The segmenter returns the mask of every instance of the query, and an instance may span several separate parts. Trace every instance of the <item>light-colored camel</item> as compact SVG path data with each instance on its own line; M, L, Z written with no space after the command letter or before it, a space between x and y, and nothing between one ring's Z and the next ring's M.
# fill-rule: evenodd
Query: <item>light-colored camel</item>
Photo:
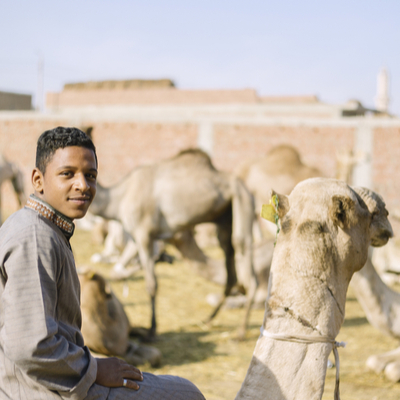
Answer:
M268 199L272 188L279 193L289 195L295 186L304 179L323 176L322 172L316 168L305 165L302 161L299 153L294 147L284 144L273 148L264 156L249 160L239 165L235 172L238 177L242 179L249 190L253 195L255 199L255 212L258 218L263 203ZM255 236L259 241L263 235L260 226L255 225ZM275 233L273 225L261 222L262 226L271 232L269 233Z
M400 294L387 286L375 269L373 263L372 249L371 248L366 265L358 272L353 277L351 284L356 296L364 311L369 322L384 333L395 338L400 339ZM400 381L400 347L394 350L384 354L371 356L367 361L367 366L377 373L384 372L387 378L395 382ZM382 220L380 230L385 237L385 233L385 217L388 215L381 197L374 196L374 200L377 206L372 202L368 205L371 211L375 206L376 219L381 218Z
M387 286L376 271L373 265L370 254L367 262L361 271L354 275L351 284L355 292L356 296L364 311L369 322L375 327L385 334L400 340L400 294ZM367 360L367 367L378 373L384 372L386 377L391 381L396 382L400 380L400 347L384 354L370 356Z
M79 272L79 278L81 286L82 333L84 337L85 343L92 351L107 356L117 356L134 365L139 365L148 362L154 367L160 364L162 356L160 351L153 347L137 344L130 339L130 335L135 334L136 330L132 328L122 305L111 289L109 285L102 276L87 269Z
M241 180L231 174L219 171L214 168L208 155L199 150L187 150L170 159L148 166L137 168L117 185L107 189L98 184L97 194L90 209L93 214L120 221L126 230L132 237L137 246L141 263L144 269L147 289L150 296L152 313L150 334L154 336L156 329L156 320L155 303L157 283L154 267L153 249L155 241L159 239L167 240L173 238L174 234L189 229L202 222L214 222L218 227L218 238L225 255L225 263L227 274L224 297L228 296L237 281L237 273L245 276L239 276L240 282L245 280L248 275L250 283L246 316L238 334L243 337L257 285L252 263L252 225L254 208L253 199ZM209 318L214 317L224 302L223 298ZM235 269L235 263L242 266Z
M261 335L258 339L251 363L241 388L236 397L237 400L308 400L321 399L324 387L328 356L335 347L335 339L344 320L346 295L349 283L354 272L362 268L367 259L369 245L380 244L388 240L391 234L385 236L377 226L381 223L366 205L370 200L369 196L362 197L342 181L324 178L314 178L299 183L288 197L279 195L278 215L281 222L281 229L274 252L269 282L269 289ZM337 390L334 398L340 398Z
M92 263L102 262L107 263L117 261L114 265L110 275L111 279L122 279L131 276L140 270L140 266L134 263L138 254L136 244L124 230L121 224L116 221L110 221L110 229L105 241L104 250L100 253L95 253L91 258ZM176 247L193 270L199 275L208 280L221 285L226 285L227 275L224 260L209 258L198 245L198 237L192 228L176 233L168 242ZM274 239L263 239L263 241L253 244L253 263L258 285L253 304L253 308L263 308L268 289L268 280L274 245ZM251 284L251 275L238 273L242 280L238 282L234 295L227 298L225 304L225 308L236 308L246 306L247 300L246 294ZM161 246L157 246L154 256L156 260L171 262ZM208 303L213 306L218 305L222 298L222 294L210 294L207 298ZM214 240L211 245L215 246ZM206 240L211 240L207 236Z
M14 190L17 196L17 199L20 206L25 202L24 184L23 175L20 169L15 164L8 161L4 156L5 155L0 154L0 225L2 224L1 211L1 187L4 181L9 180L11 181Z

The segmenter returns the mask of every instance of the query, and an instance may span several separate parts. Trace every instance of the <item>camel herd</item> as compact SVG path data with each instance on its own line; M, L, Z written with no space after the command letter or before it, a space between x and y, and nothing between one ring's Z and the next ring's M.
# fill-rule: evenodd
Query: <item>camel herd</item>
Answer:
M129 335L140 333L154 339L157 331L156 305L157 281L155 266L157 259L164 256L163 245L167 243L175 246L199 275L225 286L207 322L211 321L223 306L235 298L230 295L243 293L238 302L246 307L245 317L239 327L239 338L244 338L250 311L253 305L265 306L264 322L246 377L235 399L320 399L323 393L328 357L332 350L337 351L335 339L343 322L347 288L351 285L370 323L388 335L400 339L400 294L389 288L375 269L372 248L385 245L393 235L384 201L378 194L368 189L352 187L345 180L352 176L347 169L341 170L341 179L325 178L319 170L303 164L297 151L291 146L281 145L262 158L246 162L231 173L216 170L208 154L196 149L186 150L169 159L151 165L136 168L120 182L108 188L98 184L97 194L90 208L90 214L109 222L104 253L94 257L98 261L115 261L114 276L124 279L142 267L150 300L151 322L147 331L133 329L121 304L105 279L94 271L84 271L80 273L82 295L83 335L88 346L95 352L106 355L116 355L136 365L148 360L153 366L161 362L161 353L153 347L134 344ZM385 354L371 356L367 362L368 367L394 381L400 381L400 348ZM194 228L203 223L214 223L217 240L224 254L224 261L210 259L198 243ZM24 198L22 174L17 167L0 156L0 183L10 179L20 203ZM277 242L270 234L278 227L259 219L260 206L269 201L273 188L279 201L274 205L279 227ZM135 256L141 267L127 267ZM354 156L340 159L349 159L348 168L354 166ZM338 381L334 397L339 399Z

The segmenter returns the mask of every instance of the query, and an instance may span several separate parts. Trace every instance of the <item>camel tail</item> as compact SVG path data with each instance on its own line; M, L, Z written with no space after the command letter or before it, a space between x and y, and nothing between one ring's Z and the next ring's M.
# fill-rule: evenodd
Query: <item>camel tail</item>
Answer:
M253 197L243 183L239 178L233 178L232 185L232 217L233 221L232 234L232 241L235 251L235 263L238 282L243 284L246 289L247 297L245 317L243 323L239 331L239 338L244 339L250 312L254 299L258 284L253 264L253 240L252 229L254 217L254 201Z
M232 201L232 213L233 221L232 240L235 245L235 250L240 249L242 254L248 251L251 251L253 238L252 235L252 229L254 217L254 199L242 181L237 178L232 178L232 190L233 194Z

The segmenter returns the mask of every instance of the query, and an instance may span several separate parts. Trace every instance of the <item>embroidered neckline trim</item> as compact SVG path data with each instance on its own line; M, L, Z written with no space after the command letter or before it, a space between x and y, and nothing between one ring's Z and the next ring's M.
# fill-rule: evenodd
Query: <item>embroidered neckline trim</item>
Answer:
M75 226L71 220L67 219L67 217L63 217L53 209L45 203L35 199L31 196L28 200L25 206L37 212L42 216L56 225L63 233L69 240L73 234Z

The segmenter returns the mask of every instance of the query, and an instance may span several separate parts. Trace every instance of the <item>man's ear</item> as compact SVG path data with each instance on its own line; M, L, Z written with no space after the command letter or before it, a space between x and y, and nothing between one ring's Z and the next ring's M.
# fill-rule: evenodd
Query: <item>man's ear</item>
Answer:
M44 179L43 178L43 174L38 168L34 168L34 169L32 172L32 184L35 191L36 192L42 194L43 192L43 183Z
M336 195L332 197L331 202L329 208L329 215L332 220L334 224L342 229L346 229L350 226L353 212L354 211L355 203L350 197Z

